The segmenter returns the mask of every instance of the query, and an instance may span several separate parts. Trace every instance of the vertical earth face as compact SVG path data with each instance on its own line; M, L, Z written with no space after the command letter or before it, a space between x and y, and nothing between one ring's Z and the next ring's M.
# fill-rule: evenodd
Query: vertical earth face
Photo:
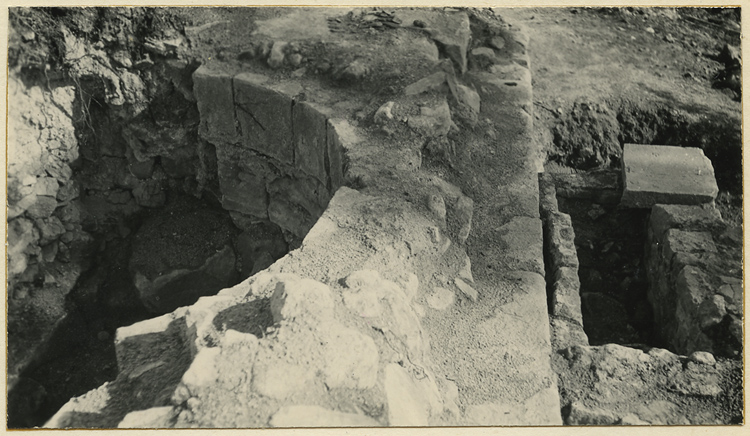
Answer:
M739 9L695 8L434 8L11 8L9 15L8 260L9 426L108 428L508 425L731 424L742 422L741 159ZM682 193L699 206L623 203L623 148L626 143L694 147L711 162L711 193Z

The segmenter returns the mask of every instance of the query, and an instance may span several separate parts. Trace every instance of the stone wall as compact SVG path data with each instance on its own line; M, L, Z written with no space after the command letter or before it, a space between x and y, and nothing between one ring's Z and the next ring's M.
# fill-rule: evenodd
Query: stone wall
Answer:
M8 234L8 273L9 385L13 387L19 369L27 365L44 344L55 327L65 316L64 299L82 272L82 266L77 261L91 239L89 234L83 231L80 223L79 186L73 179L72 163L78 159L79 149L73 125L75 90L73 86L42 87L37 85L28 87L16 76L10 76L8 93L9 105L16 109L8 112L8 172L7 176ZM20 331L27 338L26 342L17 340Z
M546 279L548 288L548 301L553 347L558 350L577 345L588 345L588 339L584 330L581 306L580 281L578 274L579 264L574 243L575 235L570 216L559 211L557 201L556 178L549 173L541 173L539 177L540 185L540 214L543 220Z
M673 351L682 354L689 354L695 351L707 351L721 356L734 357L742 352L743 287L742 282L742 228L732 228L723 222L718 211L711 206L655 205L652 210L648 226L648 238L645 257L648 277L650 285L648 296L654 311L656 327L660 336Z
M269 80L264 76L250 73L233 74L213 71L205 64L194 73L195 93L201 115L200 136L215 146L223 207L230 212L241 229L246 221L269 220L299 238L303 238L322 213L335 190L342 185L344 155L335 120L329 120L326 114L327 110L312 103L297 100L293 86L263 84Z
M457 387L434 372L428 337L421 322L425 310L417 301L445 254L442 243L430 237L435 222L404 202L366 196L347 188L340 188L299 249L243 283L163 316L119 329L116 340L119 374L118 379L69 402L47 423L46 427L217 427L378 426L448 425L458 423Z

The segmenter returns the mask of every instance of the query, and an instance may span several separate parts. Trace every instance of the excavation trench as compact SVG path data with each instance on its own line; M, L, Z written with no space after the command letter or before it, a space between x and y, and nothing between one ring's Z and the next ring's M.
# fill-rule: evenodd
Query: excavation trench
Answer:
M67 401L116 378L118 371L113 342L116 329L193 304L200 298L232 286L262 270L298 246L323 211L340 179L330 180L331 162L327 119L310 107L301 107L285 95L246 82L227 86L217 91L226 81L210 74L202 76L197 72L198 105L182 97L176 88L151 105L151 113L123 122L120 114L103 104L102 90L89 83L78 84L76 106L87 113L75 127L82 158L72 164L69 182L77 196L63 209L68 215L49 218L79 232L79 244L69 238L47 242L48 262L39 266L37 276L26 273L11 283L14 294L31 293L49 268L77 268L81 273L64 299L66 313L41 347L31 341L29 347L39 347L9 392L9 427L41 426ZM223 125L210 117L226 109L226 102L215 98L217 93L228 93L231 132L215 130ZM267 307L251 309L261 324L267 323ZM232 107L235 97L245 109L259 113L236 114ZM336 155L333 165L341 165L341 155ZM185 74L195 70L195 66L186 66ZM253 104L265 105L262 110L253 109ZM23 347L23 336L14 338Z
M583 326L591 346L612 343L630 346L660 346L653 334L653 315L647 297L648 284L645 272L643 258L646 236L648 210L632 209L618 209L614 206L602 206L589 200L558 198L560 211L570 215L575 235L575 246L579 262L580 291Z

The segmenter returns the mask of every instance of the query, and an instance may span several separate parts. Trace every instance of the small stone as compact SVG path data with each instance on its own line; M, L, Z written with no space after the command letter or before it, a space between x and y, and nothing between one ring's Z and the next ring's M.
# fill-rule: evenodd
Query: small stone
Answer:
M54 241L42 247L42 257L45 263L50 263L54 261L56 257L58 252L59 246L57 241Z
M505 41L502 37L498 36L492 38L489 42L490 46L498 50L502 50L505 45Z
M632 413L625 415L620 419L620 425L650 425L650 423L646 421L641 420L638 416Z
M698 309L701 329L705 329L714 325L719 324L727 313L725 299L720 295L714 295L704 300Z
M670 34L667 34L665 37L665 41L669 42L670 43L674 43L675 41L674 37Z
M569 425L611 425L618 421L618 420L612 412L600 409L589 408L578 402L575 402L571 404L569 413L566 419L566 423Z
M442 311L450 307L454 302L455 296L453 292L447 289L440 287L436 287L431 294L426 297L427 304L433 309Z
M476 57L484 58L488 61L493 62L495 59L495 53L491 48L487 47L479 47L472 50L471 54Z
M468 254L465 259L465 263L461 269L458 273L458 277L462 279L467 282L474 283L473 275L471 269L471 261Z
M144 410L140 410L128 413L117 426L119 428L164 428L171 427L170 423L172 422L177 414L176 408L170 406L157 407Z
M45 218L49 217L53 213L57 206L57 201L55 197L45 196L36 196L36 202L26 209L28 214L31 218Z
M425 77L407 86L404 90L405 95L416 95L424 92L440 90L438 89L446 83L446 73L441 71Z
M413 25L416 27L421 28L425 28L426 26L425 22L421 20L414 20Z
M381 125L384 124L388 121L393 119L392 110L394 106L395 102L389 101L378 108L374 115L374 122Z
M30 42L35 40L36 38L36 33L30 30L26 31L21 34L22 40L25 42Z
M438 194L432 194L428 196L427 203L428 208L443 224L446 219L446 206L443 197Z
M461 279L457 278L453 280L455 284L461 292L471 299L475 303L478 299L478 294L476 290Z
M132 60L128 52L124 50L119 50L112 55L112 59L120 66L127 68L131 68L133 64Z
M655 34L655 30L651 27L648 27L644 30L647 32L651 34Z
M45 196L56 197L59 189L59 185L56 179L49 177L39 177L34 186L34 191L37 195L41 196Z
M267 63L271 68L278 69L283 65L285 57L284 50L288 43L281 41L277 41L273 43Z
M298 67L302 62L303 57L299 53L295 53L291 55L290 55L288 59L291 66L296 67Z
M341 73L339 76L340 79L351 81L356 81L360 80L366 76L369 72L369 68L364 63L359 60L356 60L348 65Z
M703 351L697 351L692 353L689 357L690 360L696 363L706 365L714 366L717 363L714 357L711 353Z
M194 411L198 409L202 403L199 398L194 397L192 397L188 399L186 404L188 408L189 409Z

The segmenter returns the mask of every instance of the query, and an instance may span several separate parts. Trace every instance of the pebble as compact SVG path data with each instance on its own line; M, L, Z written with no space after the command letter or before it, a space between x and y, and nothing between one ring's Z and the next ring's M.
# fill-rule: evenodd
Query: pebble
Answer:
M474 302L476 302L478 298L478 294L476 290L472 287L459 278L455 278L454 282L458 289L468 297Z
M284 50L288 43L281 41L275 41L271 49L270 55L267 61L268 65L272 68L276 69L282 66L285 58Z
M303 57L299 53L295 53L291 55L290 55L288 60L291 66L295 67L299 66L302 62Z
M32 41L36 39L36 34L32 31L25 31L27 32L23 32L22 35L21 35L24 42L28 42Z
M655 30L651 27L648 27L644 30L647 32L651 34L655 34Z
M374 115L374 121L379 124L383 124L389 120L393 120L392 110L395 104L393 101L389 101L378 108Z

